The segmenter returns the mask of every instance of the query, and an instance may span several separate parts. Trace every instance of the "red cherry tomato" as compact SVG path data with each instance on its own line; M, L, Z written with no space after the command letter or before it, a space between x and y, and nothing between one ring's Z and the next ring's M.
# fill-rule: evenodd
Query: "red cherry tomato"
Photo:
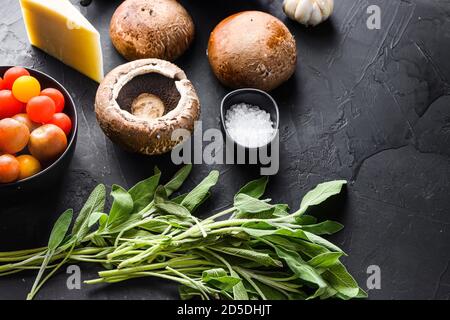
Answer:
M46 163L59 157L66 150L67 146L67 138L64 132L58 127L52 124L46 124L36 129L30 134L30 138L28 148L31 154L40 161Z
M30 132L32 132L32 131L40 126L40 124L36 123L31 121L29 117L26 113L19 113L12 117L12 119L16 120L27 126Z
M5 72L4 77L4 84L6 88L7 89L11 90L14 82L18 78L22 76L29 76L30 74L25 68L19 67L12 67Z
M0 150L10 154L14 154L23 150L26 146L29 140L30 132L27 126L18 121L11 118L7 118L0 120Z
M20 167L19 163L15 157L11 155L7 154L0 156L0 183L9 183L14 181L18 179L20 174Z
M56 113L59 113L63 111L65 104L65 100L64 96L59 90L52 88L43 89L40 95L43 96L47 96L49 97L54 101L56 109L55 110Z
M30 119L35 122L42 123L46 123L51 120L55 112L55 104L52 99L46 96L38 96L31 98L28 102L26 107L26 111Z
M4 80L0 77L0 90L6 89Z
M70 133L72 128L72 124L71 120L66 114L62 113L55 113L52 118L48 123L49 124L53 124L57 126L63 130L66 135L70 135L68 134Z
M1 90L0 93L0 119L12 117L17 114L23 112L25 106L26 105L16 99L15 98L10 90Z

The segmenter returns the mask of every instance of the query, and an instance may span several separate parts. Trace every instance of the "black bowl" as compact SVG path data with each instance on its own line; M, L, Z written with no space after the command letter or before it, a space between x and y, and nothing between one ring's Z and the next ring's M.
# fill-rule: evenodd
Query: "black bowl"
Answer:
M226 134L227 138L235 143L237 146L246 150L259 149L268 146L276 136L279 126L279 110L276 101L266 92L258 89L248 88L240 89L231 92L224 97L221 104L221 116L222 128ZM253 148L240 144L233 139L229 134L225 124L225 116L227 111L234 105L238 104L240 103L244 103L256 106L270 114L270 117L274 125L275 133L270 141L266 145Z
M76 144L77 134L77 125L78 127L76 107L73 100L67 90L57 81L48 75L42 72L28 68L26 68L32 76L36 78L40 82L42 89L49 88L54 88L59 90L64 95L65 101L65 107L63 111L65 113L69 116L72 122L72 130L68 138L68 146L64 153L55 161L50 165L46 167L40 172L35 175L28 178L11 183L5 184L0 184L0 197L6 197L10 196L15 197L26 192L43 190L57 182L63 175L73 156ZM4 72L11 67L9 66L0 66L0 76L3 76Z

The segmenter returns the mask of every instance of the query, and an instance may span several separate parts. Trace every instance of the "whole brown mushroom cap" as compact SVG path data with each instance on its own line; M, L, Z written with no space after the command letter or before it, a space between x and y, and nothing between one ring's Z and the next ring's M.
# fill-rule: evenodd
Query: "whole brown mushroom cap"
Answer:
M148 58L156 58L171 61L173 61L183 54L189 47L193 40L195 31L193 22L191 17L184 7L175 0L126 0L117 8L111 20L110 27L110 36L113 44L120 54L128 60L132 60Z
M278 19L269 14L258 11L246 11L228 17L218 24L211 34L208 46L208 57L213 71L219 80L228 87L237 88L251 87L267 91L274 89L290 78L295 71L297 55L295 39L286 26Z
M162 154L171 150L182 141L172 141L172 133L178 129L184 129L192 133L194 129L194 122L198 120L200 115L200 103L194 87L180 68L169 62L157 59L141 59L120 66L110 72L101 83L96 94L95 109L98 123L106 135L113 141L130 151L149 155ZM156 73L173 80L180 95L179 100L175 108L161 117L151 120L136 116L121 108L116 99L124 86L134 78L144 74Z

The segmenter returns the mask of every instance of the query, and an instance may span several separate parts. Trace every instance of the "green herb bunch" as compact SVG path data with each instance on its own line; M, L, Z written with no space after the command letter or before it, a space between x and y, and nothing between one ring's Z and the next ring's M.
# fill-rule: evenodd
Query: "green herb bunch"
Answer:
M159 185L161 173L156 167L153 176L137 184L128 191L117 185L112 186L111 194L113 201L109 213L105 213L106 190L104 185L96 186L72 226L73 211L69 209L61 215L53 227L47 247L13 252L0 253L0 277L26 270L39 270L36 279L27 298L31 300L48 279L62 266L67 263L81 262L101 264L104 268L97 279L85 281L90 284L119 282L134 278L155 277L174 281L180 284L179 291L181 299L189 298L242 300L253 299L289 299L338 298L342 299L361 298L367 296L339 260L345 254L340 248L320 236L338 232L344 226L332 221L319 222L312 216L307 214L308 208L315 206L341 191L345 181L336 181L320 184L302 199L299 210L289 214L289 207L284 204L271 204L270 199L262 199L268 180L263 178L250 182L238 191L234 198L233 206L204 220L197 219L193 214L210 195L210 190L217 182L220 173L213 171L189 193L173 197L173 193L181 187L191 170L189 165L184 167L165 185Z

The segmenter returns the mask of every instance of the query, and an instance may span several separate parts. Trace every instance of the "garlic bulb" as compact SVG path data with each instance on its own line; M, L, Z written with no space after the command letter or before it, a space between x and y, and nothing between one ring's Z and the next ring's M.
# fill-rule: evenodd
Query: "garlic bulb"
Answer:
M298 22L307 26L310 25L315 26L328 19L332 12L334 7L334 0L285 0L283 5L283 9L286 15L290 18Z

